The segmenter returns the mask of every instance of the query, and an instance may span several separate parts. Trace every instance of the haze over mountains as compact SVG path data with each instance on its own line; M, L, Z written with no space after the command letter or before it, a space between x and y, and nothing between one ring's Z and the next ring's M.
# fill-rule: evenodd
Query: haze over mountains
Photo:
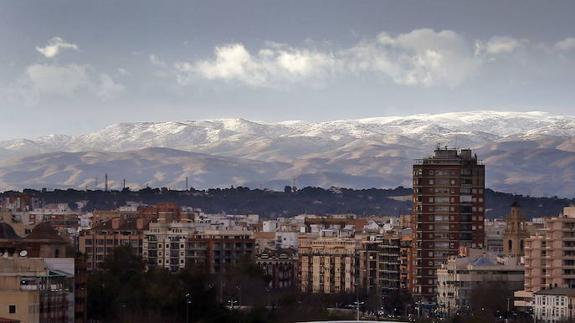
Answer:
M233 119L174 122L152 122L115 124L95 132L78 136L54 135L31 139L15 139L0 142L0 189L89 187L103 187L104 173L109 173L111 188L120 188L124 177L129 187L158 186L184 188L186 175L190 185L198 188L221 187L233 185L279 189L295 180L297 186L342 186L356 188L410 186L412 160L430 155L437 145L473 148L487 166L487 187L507 192L543 196L555 195L573 197L575 193L575 116L557 115L544 112L509 112L477 111L469 112L317 122L291 121L272 123Z

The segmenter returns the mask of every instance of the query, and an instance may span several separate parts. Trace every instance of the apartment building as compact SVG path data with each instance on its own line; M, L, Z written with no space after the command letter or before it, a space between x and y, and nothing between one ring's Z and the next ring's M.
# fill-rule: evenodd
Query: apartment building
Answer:
M74 258L68 258L47 259L39 258L12 257L0 257L0 317L11 320L30 323L46 322L61 323L74 323Z
M297 286L297 250L293 249L266 249L256 254L255 263L262 268L266 275L270 278L269 287L271 289L277 289L292 288Z
M528 238L525 242L525 265L526 269L525 286L525 290L536 292L545 288L575 288L575 206L564 208L563 213L559 216L545 219L544 229L535 235Z
M551 323L572 321L575 317L575 289L571 288L554 288L537 291L534 295L533 308L533 315L536 321Z
M457 256L450 256L447 261L437 271L437 302L439 310L449 315L459 310L470 309L473 289L491 283L497 283L498 289L512 292L523 289L524 268L516 257L501 257L483 250L462 248L462 253Z
M353 292L357 289L358 282L357 272L359 259L358 249L361 247L355 238L341 237L324 237L313 234L300 236L298 250L299 284L301 292L324 293L334 293Z
M85 255L86 263L86 269L89 271L97 270L102 264L107 255L111 255L116 247L121 246L127 246L131 247L136 255L141 256L144 236L144 232L148 227L150 220L143 217L132 218L117 217L106 221L100 222L91 229L80 232L79 239L79 251Z
M413 233L413 242L409 264L409 288L415 297L424 301L431 301L435 298L437 286L436 270L449 256L456 255L459 247L483 248L485 241L484 225L485 203L484 197L485 181L485 167L469 149L458 150L438 147L434 152L433 156L423 159L417 160L413 167L413 217L411 222Z
M198 231L197 224L187 220L175 222L169 222L161 215L156 222L150 223L149 228L144 234L142 247L143 249L142 256L148 268L164 268L173 272L189 267L200 267L211 273L219 273L224 272L233 265L237 265L242 259L254 257L255 251L255 240L251 231L239 230L206 230Z

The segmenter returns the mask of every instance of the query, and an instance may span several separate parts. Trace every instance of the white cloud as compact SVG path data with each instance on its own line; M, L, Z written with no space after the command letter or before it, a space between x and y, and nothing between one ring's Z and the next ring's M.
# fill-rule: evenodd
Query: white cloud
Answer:
M260 50L254 54L250 53L243 44L236 43L218 47L214 50L215 58L208 60L202 60L194 62L179 62L174 65L178 73L178 81L183 84L187 83L195 74L210 80L235 80L252 86L265 87L272 87L281 82L289 83L322 77L335 63L335 59L330 54L312 50L294 48L279 44L273 44Z
M182 84L187 84L197 77L212 80L236 81L255 87L271 87L287 83L313 82L324 81L329 77L354 73L366 73L382 76L397 84L411 86L458 85L474 73L477 63L470 46L463 38L453 31L436 32L429 29L422 29L394 36L384 33L380 34L377 38L359 43L352 47L331 52L312 49L297 48L279 44L269 44L253 54L241 42L217 47L214 52L214 58L189 62L179 62L174 65L177 72L178 81Z
M115 81L107 74L101 74L99 82L94 88L96 95L97 95L104 100L109 100L119 95L125 91L124 85Z
M87 65L67 64L69 65L47 64L34 64L26 68L24 77L14 84L12 92L24 94L37 98L33 101L37 101L41 96L58 97L71 97L81 94L91 94L96 96L103 100L109 100L119 95L124 92L125 88L122 84L116 81L106 73L96 74L91 66Z
M69 49L78 50L78 46L75 44L67 42L63 39L59 37L54 37L48 40L48 44L44 47L36 47L36 50L46 57L48 58L52 58L58 55L62 49Z
M481 55L479 54L485 53L489 55L495 55L508 54L513 52L528 43L528 41L524 39L521 40L510 37L494 36L485 43L478 41L476 43L476 54Z
M90 85L90 81L86 66L73 64L67 65L35 64L27 67L26 72L31 88L40 94L62 96L70 96L79 90Z
M151 64L157 66L163 67L167 66L167 64L157 56L154 54L150 54L148 57Z
M474 73L477 66L477 62L466 41L454 31L446 31L436 32L430 29L419 29L408 33L392 36L386 33L382 33L374 40L363 42L347 50L342 51L340 56L346 68L354 72L366 72L380 74L390 79L397 84L411 86L436 86L441 85L454 86L460 84Z
M565 51L575 50L575 38L569 37L570 38L566 38L560 41L555 44L555 48Z

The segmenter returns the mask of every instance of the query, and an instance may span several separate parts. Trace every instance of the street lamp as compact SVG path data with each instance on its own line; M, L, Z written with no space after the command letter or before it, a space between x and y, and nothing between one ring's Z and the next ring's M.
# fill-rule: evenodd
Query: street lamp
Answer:
M227 302L228 304L228 308L232 310L234 309L234 305L238 304L238 301L233 299L229 299Z
M189 307L191 303L191 292L190 294L189 292L185 294L185 299L186 305L185 303L186 309L186 323L189 323Z
M358 298L353 304L356 306L356 321L359 321L360 315L360 306L366 303L364 302L360 302Z

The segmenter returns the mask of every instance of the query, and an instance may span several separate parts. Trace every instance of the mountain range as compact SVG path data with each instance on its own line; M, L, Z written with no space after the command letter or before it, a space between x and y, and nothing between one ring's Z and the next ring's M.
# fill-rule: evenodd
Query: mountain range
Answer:
M412 160L430 155L437 146L472 148L486 165L487 186L495 190L535 196L573 196L575 191L575 116L561 115L538 111L523 112L475 111L318 122L297 121L261 122L238 119L225 119L173 122L143 122L114 124L98 131L77 136L53 135L30 139L16 139L0 141L0 189L46 188L104 188L104 173L108 174L110 188L122 188L124 178L130 187L161 186L184 189L186 176L190 186L198 188L240 186L279 189L286 185L327 187L334 186L357 188L410 186Z

